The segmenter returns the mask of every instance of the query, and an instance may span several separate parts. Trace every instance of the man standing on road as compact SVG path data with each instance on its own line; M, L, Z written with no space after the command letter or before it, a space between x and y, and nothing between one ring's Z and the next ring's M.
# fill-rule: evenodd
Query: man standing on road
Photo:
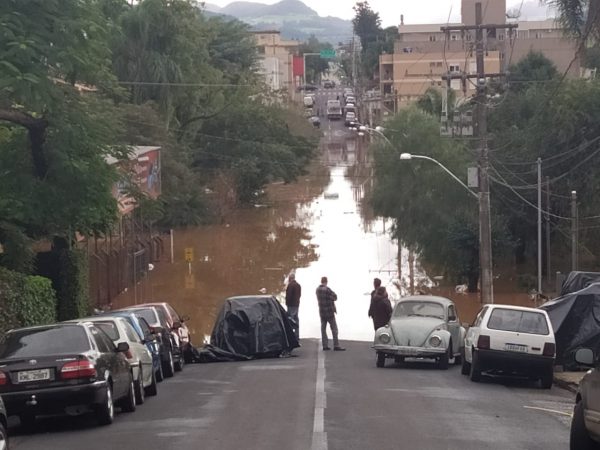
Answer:
M327 285L328 281L327 277L321 277L321 283L316 290L316 294L318 302L321 325L322 340L323 350L329 350L327 332L327 324L329 323L333 337L334 351L343 351L347 350L339 345L338 336L338 329L335 316L336 312L336 307L334 302L337 300L337 295Z
M377 290L381 285L381 280L378 278L374 278L373 283L374 289L371 293L371 302L372 302L376 294Z
M374 328L375 330L388 324L393 310L385 288L386 287L380 286L376 288L375 294L372 298L368 314L373 320Z
M299 309L299 305L301 294L301 286L295 279L295 274L291 273L288 277L288 285L286 289L286 303L288 315L293 321L293 329L297 339L299 342L299 319L298 315Z

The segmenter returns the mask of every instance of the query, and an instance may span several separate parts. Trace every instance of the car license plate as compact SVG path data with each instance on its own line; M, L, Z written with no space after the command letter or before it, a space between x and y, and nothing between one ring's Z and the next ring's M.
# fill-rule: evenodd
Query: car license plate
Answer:
M505 350L508 351L527 353L527 346L518 344L505 344Z
M400 350L400 353L403 355L413 355L417 354L417 349L408 347L410 348L404 348Z
M17 380L20 383L32 382L37 381L46 380L50 379L50 369L40 369L38 370L24 371L18 372Z

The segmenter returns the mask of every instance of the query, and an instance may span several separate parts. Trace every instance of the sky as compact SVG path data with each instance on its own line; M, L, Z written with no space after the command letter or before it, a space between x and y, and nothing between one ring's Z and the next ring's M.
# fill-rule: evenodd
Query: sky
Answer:
M369 4L373 10L379 13L383 27L399 24L402 13L406 24L431 23L440 23L447 22L450 15L450 21L459 22L461 0L369 0ZM320 16L333 16L345 19L350 19L355 15L352 8L357 0L301 0L308 6L318 12ZM544 19L545 9L539 7L539 0L507 0L507 9L519 8L523 2L522 20L533 20ZM223 7L232 2L232 0L207 0L207 2ZM280 0L251 0L258 3L271 4L276 3ZM482 0L483 3L496 0Z

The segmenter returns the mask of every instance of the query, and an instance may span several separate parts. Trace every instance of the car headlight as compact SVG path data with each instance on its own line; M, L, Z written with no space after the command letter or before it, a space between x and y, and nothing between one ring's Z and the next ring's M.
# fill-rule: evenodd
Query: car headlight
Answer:
M440 337L433 335L429 340L429 344L433 347L439 347L442 341Z
M390 335L386 333L381 333L379 337L380 342L384 344L388 344L389 343L391 339Z

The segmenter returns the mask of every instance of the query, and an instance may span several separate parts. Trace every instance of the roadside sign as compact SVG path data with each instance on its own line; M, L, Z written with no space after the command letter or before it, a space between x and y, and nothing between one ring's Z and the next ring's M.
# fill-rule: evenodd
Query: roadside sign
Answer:
M320 57L326 59L330 59L335 58L336 54L335 50L331 49L325 49L320 51Z
M186 248L185 249L185 260L190 263L193 262L194 258L194 249L190 247Z

